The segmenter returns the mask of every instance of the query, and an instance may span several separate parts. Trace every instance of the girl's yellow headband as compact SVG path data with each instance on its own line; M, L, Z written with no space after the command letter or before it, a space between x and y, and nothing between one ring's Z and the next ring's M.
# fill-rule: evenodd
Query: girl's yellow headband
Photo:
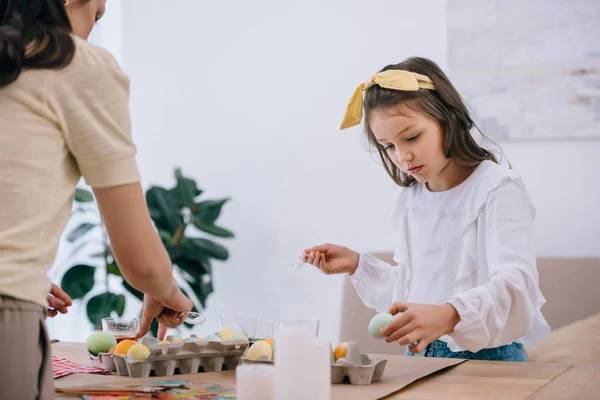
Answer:
M423 75L403 70L388 70L375 74L370 80L365 83L360 84L354 92L347 106L340 129L341 130L360 124L362 118L363 104L362 92L368 89L372 86L377 85L388 89L410 91L417 91L422 88L427 89L436 90L432 80L428 77Z

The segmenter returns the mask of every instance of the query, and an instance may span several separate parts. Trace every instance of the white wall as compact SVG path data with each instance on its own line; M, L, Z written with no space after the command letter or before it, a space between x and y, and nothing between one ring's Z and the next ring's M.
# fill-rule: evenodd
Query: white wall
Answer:
M341 132L337 129L347 101L356 85L384 65L415 54L429 57L446 67L445 1L306 1L293 4L271 0L232 3L179 1L168 7L158 0L131 0L119 3L109 2L109 15L120 5L117 27L123 33L119 40L111 29L103 29L98 39L121 58L123 66L132 81L132 115L144 186L173 184L172 169L177 165L197 179L207 198L231 196L233 201L225 207L220 223L236 232L236 239L222 242L232 251L230 261L214 265L215 292L209 302L207 331L215 329L218 314L255 314L265 318L318 317L322 322L322 337L336 342L339 330L341 277L325 277L307 266L296 272L286 267L307 246L329 241L368 251L386 251L392 246L387 218L393 187L374 156L367 154L359 128ZM523 175L539 213L536 225L540 256L600 256L600 214L595 204L599 197L600 143L596 142L500 143L515 168ZM62 339L83 340L88 332L81 324L85 311L74 310L73 314L50 323L51 334Z
M341 281L338 277L326 277L307 267L295 272L287 267L305 247L329 240L362 250L387 249L391 243L386 219L393 187L382 169L367 152L359 129L341 132L338 128L347 102L355 87L382 66L418 54L445 63L445 1L379 1L377 6L372 2L342 0L290 2L271 0L248 2L177 2L168 7L158 0L142 1L123 2L123 44L124 67L132 79L132 108L135 139L139 146L139 160L145 183L171 184L173 167L181 164L184 172L197 178L207 197L231 196L233 200L224 210L221 223L238 234L234 240L225 243L232 253L229 261L214 268L216 290L213 298L227 307L226 311L212 300L206 313L213 319L222 312L258 315L265 318L319 318L322 322L322 337L337 339L340 311Z
M600 140L594 141L567 141L545 142L499 143L514 168L521 174L527 185L530 196L537 210L535 225L539 256L555 257L600 257L600 210L598 199L600 199Z

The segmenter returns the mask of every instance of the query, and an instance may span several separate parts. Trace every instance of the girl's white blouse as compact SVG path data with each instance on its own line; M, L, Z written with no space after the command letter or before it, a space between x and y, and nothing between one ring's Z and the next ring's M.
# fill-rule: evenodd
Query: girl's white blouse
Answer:
M399 265L393 267L369 254L361 254L358 268L350 278L359 296L366 305L378 311L388 311L393 302L436 304L450 303L455 307L461 318L451 334L442 337L452 351L477 351L516 342L531 345L544 339L551 330L540 311L546 301L539 289L533 223L535 212L522 180L514 171L490 161L483 161L463 183L447 191L430 192L423 183L407 188L398 188L391 215L391 219L396 237L394 259Z

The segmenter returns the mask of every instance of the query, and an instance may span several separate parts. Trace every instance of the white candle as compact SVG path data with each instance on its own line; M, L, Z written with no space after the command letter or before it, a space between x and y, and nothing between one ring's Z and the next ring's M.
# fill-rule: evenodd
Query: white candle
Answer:
M330 400L331 396L331 355L332 351L330 343L322 340L315 340L313 346L312 368L311 369L314 381L314 394L312 398L315 400Z
M312 368L311 361L313 357L313 349L314 337L307 328L298 326L292 327L282 327L276 332L274 341L275 357L275 391L276 399L295 400L302 400L313 399L313 392L314 376L311 369Z
M236 367L236 395L238 400L275 400L275 367L271 365L261 364L243 364Z

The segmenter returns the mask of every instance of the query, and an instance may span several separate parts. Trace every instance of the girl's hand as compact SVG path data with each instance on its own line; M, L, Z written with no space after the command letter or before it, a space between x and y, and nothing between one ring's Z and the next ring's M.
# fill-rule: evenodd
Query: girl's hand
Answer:
M391 315L403 314L395 319L380 331L385 337L386 342L398 341L400 345L408 345L408 348L411 353L418 353L422 351L432 342L447 334L451 333L460 320L460 316L451 304L440 305L405 303L394 303L389 312Z
M51 317L55 317L58 313L65 314L68 312L68 307L72 306L72 301L69 295L65 292L58 286L52 283L50 292L47 296L48 307L47 316Z
M324 244L305 250L302 260L303 262L311 264L319 268L324 274L332 274L347 273L351 275L355 272L358 266L359 258L359 253L342 246L331 244Z

